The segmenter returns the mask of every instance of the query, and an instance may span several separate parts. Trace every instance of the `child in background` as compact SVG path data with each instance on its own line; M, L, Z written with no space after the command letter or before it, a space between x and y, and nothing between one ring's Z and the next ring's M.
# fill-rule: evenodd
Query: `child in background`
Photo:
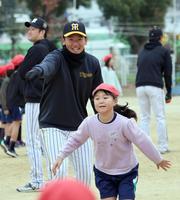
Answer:
M109 55L106 55L103 59L105 65L101 68L102 75L104 83L110 84L117 88L120 93L121 97L123 95L122 88L121 86L115 70L113 66L114 63L113 56L112 54L107 54Z
M25 98L22 96L19 97L19 91L18 93L19 88L23 87L22 83L18 83L20 82L18 80L14 78L17 73L17 71L15 71L20 65L23 61L24 60L24 56L20 54L17 54L17 55L13 57L9 63L3 66L1 66L1 71L2 75L3 73L7 75L4 79L1 86L0 91L0 96L2 108L2 121L4 124L5 134L5 138L1 141L0 145L3 149L6 154L12 157L16 157L18 156L15 150L15 146L19 132L20 124L21 126L22 115L20 111L19 105L17 101L22 101L20 100ZM12 97L9 101L10 96ZM13 97L12 96L14 93Z
M100 193L101 199L106 200L115 200L119 195L119 199L135 199L135 191L138 175L138 166L139 164L133 149L133 143L152 161L156 164L157 168L161 168L165 170L171 167L170 161L164 160L161 156L159 152L150 140L137 125L135 120L124 116L114 111L114 108L117 104L117 99L119 95L119 91L111 85L102 83L93 91L93 95L95 108L98 113L95 115L87 117L81 124L76 132L68 141L60 153L52 169L54 174L56 174L56 170L60 167L64 159L85 142L90 136L94 143L95 159L94 169L96 186Z
M7 90L9 82L11 77L14 72L14 70L8 70L7 73L7 77L4 79L0 89L1 96L2 110L2 122L4 123L5 135L5 139L1 141L1 144L0 144L6 154L12 157L16 157L18 156L15 150L15 146L17 139L22 118L19 107L17 106L13 106L9 107L7 103Z
M2 112L1 99L0 102L0 145L1 143L1 142L4 138L5 133L4 132L4 128L2 122ZM0 87L1 89L1 85L4 77L0 74Z

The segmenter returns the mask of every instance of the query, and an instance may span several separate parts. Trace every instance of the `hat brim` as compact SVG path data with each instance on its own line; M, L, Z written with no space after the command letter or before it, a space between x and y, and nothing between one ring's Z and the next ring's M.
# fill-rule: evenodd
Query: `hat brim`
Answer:
M108 89L102 88L98 88L94 90L92 94L93 97L98 91L102 91L102 90L112 93L114 97L118 97L119 95L119 93L118 92L114 92Z
M26 22L23 24L27 27L30 27L31 25L31 23L30 22Z
M29 28L31 26L35 28L36 28L43 30L47 30L44 28L40 28L37 24L29 22L25 22L24 25Z
M74 34L78 34L82 36L86 37L86 34L78 31L72 31L74 32L69 32L65 34L64 33L64 37L67 37Z

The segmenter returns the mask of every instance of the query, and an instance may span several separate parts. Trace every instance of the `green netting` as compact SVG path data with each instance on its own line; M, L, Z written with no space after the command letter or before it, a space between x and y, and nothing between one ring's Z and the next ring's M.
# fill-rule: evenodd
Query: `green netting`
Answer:
M31 48L32 44L30 43L18 43L15 45L15 49L17 49L28 50L30 46ZM12 49L12 45L10 44L0 44L0 50L7 51L8 51Z

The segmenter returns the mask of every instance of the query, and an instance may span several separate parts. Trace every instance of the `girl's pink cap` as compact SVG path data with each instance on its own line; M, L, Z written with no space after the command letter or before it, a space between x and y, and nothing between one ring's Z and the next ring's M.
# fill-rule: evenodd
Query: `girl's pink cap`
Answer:
M104 83L102 83L96 87L92 93L93 97L95 93L100 90L103 90L111 92L115 97L118 97L119 95L119 91L112 85Z

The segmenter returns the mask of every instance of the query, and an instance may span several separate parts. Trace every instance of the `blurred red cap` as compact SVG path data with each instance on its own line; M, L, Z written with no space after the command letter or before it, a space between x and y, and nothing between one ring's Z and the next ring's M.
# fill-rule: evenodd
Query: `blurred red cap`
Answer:
M7 65L0 66L0 75L5 75L7 70L16 69L23 61L25 56L21 54L18 54L14 56L9 63L5 64Z
M116 97L120 96L119 95L119 91L112 85L107 84L105 83L101 83L101 84L97 86L94 90L92 94L94 96L95 93L100 90L104 90L110 92Z
M14 69L14 65L11 61L10 63L5 64L7 65L0 66L0 75L5 75L7 70L9 70Z
M112 57L114 55L111 54L106 55L103 59L104 63L105 62L109 61Z
M15 68L19 66L23 61L25 56L21 54L18 54L14 56L11 61L14 65Z
M95 196L93 194L88 187L81 182L73 179L64 179L62 180L56 180L49 182L42 191L42 192L39 197L38 200L96 200Z

